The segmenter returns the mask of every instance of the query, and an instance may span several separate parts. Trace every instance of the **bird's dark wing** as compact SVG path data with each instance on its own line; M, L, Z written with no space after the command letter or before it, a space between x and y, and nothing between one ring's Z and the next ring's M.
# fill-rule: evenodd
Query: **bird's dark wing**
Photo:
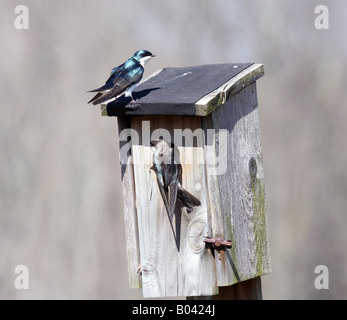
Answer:
M113 85L111 84L107 84L106 82L106 84L96 89L90 90L86 92L100 92L112 89Z
M168 183L168 195L169 219L172 220L173 218L174 213L176 204L177 195L179 183L179 178L182 173L182 168L180 164L175 164L175 152L174 148L170 148L171 156L171 164L166 165L170 170L171 174L170 175L169 174L170 178L166 183Z
M177 197L181 202L182 200L183 205L187 208L187 212L190 213L193 209L193 207L202 205L201 204L201 202L194 196L186 190L180 185L178 185L177 196Z
M88 103L88 104L92 102L104 94L100 92L98 92ZM94 92L92 91L87 91L90 92Z
M86 92L97 92L97 93L88 103L88 104L92 102L94 103L92 104L97 104L108 100L112 98L111 92L114 86L114 83L112 82L112 78L117 75L117 74L116 70L120 70L118 69L122 66L118 66L120 67L113 68L111 72L110 76L104 85L96 89L94 89ZM106 97L111 96L105 100L102 99ZM100 101L101 102L96 102L96 101Z
M164 188L163 186L158 184L159 188L162 198L162 199L164 203L164 205L169 216L170 218L170 210L167 198L167 193Z
M113 83L113 79L117 77L118 75L124 71L125 67L127 62L124 62L123 64L117 67L114 67L111 71L110 75L105 84L107 84L109 83L112 87Z
M90 92L98 92L88 103L92 102L95 105L106 101L120 94L133 85L139 82L143 75L144 68L139 64L135 65L134 63L130 64L127 61L121 69L120 67L112 69L116 71L110 73L111 74L105 85Z
M129 81L125 79L119 79L117 83L113 86L111 90L109 90L97 93L96 95L91 101L94 105L99 104L119 95L132 85L135 84L131 81Z
M170 210L167 198L167 192L165 190L164 184L163 177L160 173L155 170L156 172L157 181L158 185L164 205L166 209L169 216L170 218Z
M172 220L175 209L177 196L178 187L178 183L177 179L171 183L168 187L168 205L169 209L168 211L169 215L169 219Z
M114 87L113 79L117 77L120 73L124 71L126 62L125 64L124 62L123 64L117 67L115 67L112 69L109 77L103 86L99 87L99 88L88 91L86 92L100 92L112 89L113 85Z

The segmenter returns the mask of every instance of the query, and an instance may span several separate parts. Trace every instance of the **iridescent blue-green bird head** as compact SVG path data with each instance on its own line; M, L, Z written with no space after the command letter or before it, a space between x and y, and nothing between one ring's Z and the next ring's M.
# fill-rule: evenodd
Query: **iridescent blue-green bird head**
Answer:
M144 66L144 64L150 60L152 58L156 56L149 51L147 50L139 50L134 53L133 58L140 62L141 65Z

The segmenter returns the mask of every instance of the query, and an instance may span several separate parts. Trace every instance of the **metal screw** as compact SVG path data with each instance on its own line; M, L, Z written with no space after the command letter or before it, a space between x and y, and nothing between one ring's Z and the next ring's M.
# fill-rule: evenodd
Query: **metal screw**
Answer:
M225 240L220 237L215 238L215 239L208 237L207 236L204 240L204 242L212 245L217 250L221 250L223 246L224 247L231 248L232 246L232 241L230 240Z

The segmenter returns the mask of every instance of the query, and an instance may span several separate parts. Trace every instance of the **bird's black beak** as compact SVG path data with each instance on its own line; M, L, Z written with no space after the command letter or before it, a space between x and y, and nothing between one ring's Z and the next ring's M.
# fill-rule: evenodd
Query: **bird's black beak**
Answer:
M151 141L150 144L151 147L155 147L153 146L155 145L153 141Z
M152 54L151 57L156 57L156 55Z

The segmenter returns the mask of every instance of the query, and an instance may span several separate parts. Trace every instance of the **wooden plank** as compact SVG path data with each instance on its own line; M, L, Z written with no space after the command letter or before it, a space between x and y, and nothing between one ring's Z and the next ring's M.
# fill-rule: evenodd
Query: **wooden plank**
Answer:
M219 295L212 296L212 300L262 300L261 277L257 277L252 279L251 279L235 284L231 286L219 287Z
M226 173L216 175L216 169L211 165L206 166L211 217L212 237L215 238L219 236L233 241L232 249L227 249L219 254L219 259L215 259L218 283L219 286L226 286L252 278L271 273L271 266L269 250L268 231L265 202L264 178L257 106L256 85L254 81L253 83L229 98L225 104L203 119L203 126L205 130L213 128L226 130L227 135L226 164ZM213 148L206 147L206 157L212 159L222 150L218 150L218 144L214 144Z
M137 220L137 215L135 203L135 191L131 149L128 153L120 152L121 178L122 182L124 217L126 241L127 255L129 282L130 288L141 288L141 284L138 269L140 265L140 255ZM119 146L119 150L121 150L130 142L124 141L126 136L122 137L123 130L130 129L131 124L129 117L117 117L118 123Z
M176 207L174 218L170 224L157 184L155 173L149 170L152 164L152 153L149 147L149 140L161 137L168 138L168 134L173 138L175 129L189 128L193 131L201 127L201 118L189 118L170 116L164 117L132 117L132 128L136 129L140 139L139 145L133 145L135 187L137 215L139 231L143 293L144 297L158 297L211 295L217 293L217 286L214 259L211 251L205 249L204 239L209 233L207 196L205 168L204 164L196 165L195 161L203 152L203 146L192 146L178 147L183 169L182 186L201 200L202 205L188 214L185 208ZM193 163L184 164L189 160L193 160Z
M191 297L187 297L187 300L262 300L261 277L257 277L252 279L251 279L229 286L219 287L219 294L211 296Z
M130 104L130 99L120 98L115 101L101 107L102 115L115 116L123 115L136 116L167 115L194 116L205 116L224 103L230 94L234 93L258 78L263 75L263 70L262 65L249 63L230 63L226 64L215 64L185 67L179 68L164 68L136 87L133 94L138 100L134 103Z
M228 100L231 95L233 95L244 88L264 75L264 70L262 64L254 64L252 65L235 76L215 90L203 97L195 103L197 116L206 116L222 105ZM237 68L237 65L233 66Z
M219 287L219 294L211 297L212 300L262 300L261 280L260 276L255 278L251 279L237 283L231 286Z

